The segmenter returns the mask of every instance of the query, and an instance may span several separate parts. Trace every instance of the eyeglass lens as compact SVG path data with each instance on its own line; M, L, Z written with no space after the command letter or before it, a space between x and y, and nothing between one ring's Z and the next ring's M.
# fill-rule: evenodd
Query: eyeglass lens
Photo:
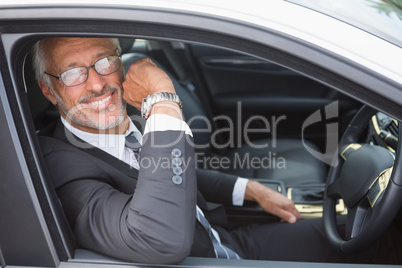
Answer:
M119 56L108 56L97 61L93 66L87 67L78 67L70 69L66 71L61 74L61 79L63 83L67 86L75 86L79 85L83 83L87 80L88 76L88 69L93 67L98 74L103 75L107 75L115 72L119 69L121 64Z

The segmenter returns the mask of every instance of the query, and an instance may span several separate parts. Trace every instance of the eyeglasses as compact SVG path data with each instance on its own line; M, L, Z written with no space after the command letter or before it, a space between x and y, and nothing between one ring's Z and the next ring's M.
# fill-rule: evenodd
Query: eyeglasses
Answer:
M104 58L100 59L94 63L94 65L87 67L83 66L70 69L63 72L58 76L45 72L44 73L48 75L58 79L62 81L64 85L68 87L72 87L77 86L87 81L88 77L88 69L93 68L98 74L103 76L111 74L115 72L120 69L121 63L121 56L109 56Z

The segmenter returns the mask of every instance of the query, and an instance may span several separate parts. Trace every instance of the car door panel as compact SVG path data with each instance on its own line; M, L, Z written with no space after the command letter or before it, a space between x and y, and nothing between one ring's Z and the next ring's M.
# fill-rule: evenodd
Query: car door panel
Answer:
M360 104L327 86L301 74L265 60L231 51L208 46L190 45L192 56L198 67L201 78L206 86L201 90L208 90L205 94L211 97L212 108L216 116L228 116L234 124L234 129L242 129L245 122L251 121L249 126L253 128L266 128L267 122L272 125L281 118L280 124L276 129L278 135L282 138L301 138L303 129L303 124L310 115L337 100L340 133ZM326 127L325 122L312 125L303 133L304 137L320 145L325 144ZM262 132L252 135L252 139L268 138L267 133ZM229 127L226 122L216 122L222 127Z

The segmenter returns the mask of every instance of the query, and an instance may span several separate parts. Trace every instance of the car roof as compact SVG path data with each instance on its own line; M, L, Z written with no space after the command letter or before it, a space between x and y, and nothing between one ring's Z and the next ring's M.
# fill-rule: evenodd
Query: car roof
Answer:
M398 6L398 2L375 0L353 0L355 1L344 0L270 0L269 5L263 0L236 1L192 0L176 0L172 1L162 0L139 0L135 1L123 0L119 0L111 2L106 0L57 0L53 1L49 0L18 0L11 3L0 3L0 6L14 6L55 5L87 5L140 6L164 8L182 10L221 15L227 14L236 13L236 18L242 19L240 14L244 14L245 17L250 15L254 16L259 15L266 18L269 14L269 10L274 5L281 5L281 2L289 2L297 4L322 13L346 22L378 36L401 47L402 47L402 6ZM289 11L289 19L292 19L292 15ZM310 19L306 16L305 21Z
M399 1L399 7L397 1L365 0L356 0L352 1L348 0L338 0L334 1L322 0L286 0L295 3L330 16L364 30L381 38L401 47L402 47L402 2Z
M401 47L390 42L384 42L384 39L350 24L342 22L338 19L327 15L312 9L286 1L274 0L267 2L261 0L239 1L223 1L207 0L203 1L185 0L139 0L135 1L121 0L111 1L101 0L94 1L84 0L64 0L60 1L40 0L17 0L10 3L0 3L0 20L27 19L69 19L74 20L91 19L126 20L124 19L137 20L127 11L134 10L141 11L159 12L157 16L148 16L139 17L138 21L152 22L189 28L238 37L258 43L267 44L301 59L325 68L330 65L333 71L342 75L346 73L343 66L338 68L329 61L335 57L358 67L364 72L375 72L378 76L383 77L386 84L380 84L373 86L373 82L362 75L349 74L354 81L361 85L373 88L376 93L384 96L383 88L390 84L394 88L388 91L385 97L402 105L402 100L399 101L400 87L402 83L402 69L399 64L402 60ZM290 47L286 47L290 42L284 42L283 38L295 40ZM320 58L316 56L317 51L323 54ZM382 29L381 23L377 21L378 27ZM114 12L110 12L110 8L114 8ZM261 31L271 34L261 34ZM281 38L276 40L277 35Z

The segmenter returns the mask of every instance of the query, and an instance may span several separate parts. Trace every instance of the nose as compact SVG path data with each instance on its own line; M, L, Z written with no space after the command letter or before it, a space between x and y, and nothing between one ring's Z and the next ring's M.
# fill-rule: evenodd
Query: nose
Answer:
M86 90L95 91L101 91L104 87L106 82L103 76L99 75L95 70L94 68L89 68L88 71L88 76L87 80L85 84L86 88Z

